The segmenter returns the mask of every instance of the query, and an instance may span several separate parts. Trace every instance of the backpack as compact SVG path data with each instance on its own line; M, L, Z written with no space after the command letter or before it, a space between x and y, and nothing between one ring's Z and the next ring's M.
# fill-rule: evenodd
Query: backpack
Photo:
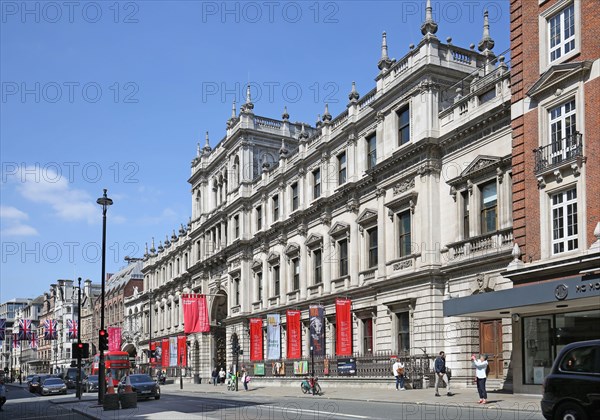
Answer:
M396 369L398 375L404 375L405 370L404 369L403 367L398 367L397 370Z

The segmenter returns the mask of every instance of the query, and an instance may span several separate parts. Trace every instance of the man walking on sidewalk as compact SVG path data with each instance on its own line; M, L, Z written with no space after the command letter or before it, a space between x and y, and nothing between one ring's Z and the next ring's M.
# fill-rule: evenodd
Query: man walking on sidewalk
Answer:
M405 390L404 385L404 364L399 361L401 360L397 359L396 360L392 367L393 375L395 376L396 382L396 390L404 391ZM399 388L400 385L400 390Z
M438 391L439 389L439 383L441 379L445 382L447 389L447 396L451 396L453 395L450 391L450 385L446 369L445 352L441 351L436 359L434 363L435 373L435 396L439 397L440 395Z

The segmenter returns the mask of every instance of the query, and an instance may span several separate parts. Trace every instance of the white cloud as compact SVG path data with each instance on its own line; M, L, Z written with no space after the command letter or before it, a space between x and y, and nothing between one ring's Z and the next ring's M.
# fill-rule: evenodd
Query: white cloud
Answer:
M99 207L94 199L84 190L72 188L67 179L58 174L54 173L47 168L42 171L38 168L28 167L25 175L20 178L24 181L17 188L21 195L32 202L49 206L59 218L70 221L76 221L85 220L89 223L95 223L101 219ZM36 170L41 173L32 175Z
M12 206L4 206L0 205L0 217L3 226L0 232L2 236L33 236L38 235L37 230L33 227L22 222L23 221L29 218L28 214Z

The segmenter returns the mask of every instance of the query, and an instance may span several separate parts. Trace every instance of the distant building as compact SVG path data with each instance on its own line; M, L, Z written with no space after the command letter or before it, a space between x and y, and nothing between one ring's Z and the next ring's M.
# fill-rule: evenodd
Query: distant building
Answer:
M14 298L0 304L0 319L6 319L5 341L0 341L0 361L2 370L14 374L14 368L18 361L18 355L13 348L13 339L12 334L17 332L18 330L15 326L15 321L17 313L20 310L31 303L32 299L26 298Z

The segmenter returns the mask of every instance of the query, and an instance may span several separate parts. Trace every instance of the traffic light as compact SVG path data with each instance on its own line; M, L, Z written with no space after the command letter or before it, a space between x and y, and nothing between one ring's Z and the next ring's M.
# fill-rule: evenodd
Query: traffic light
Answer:
M102 351L108 351L108 336L107 331L106 329L103 329L99 330L99 350Z
M72 356L74 359L81 358L89 358L89 343L83 343L79 342L81 343L73 343L72 346Z
M238 337L237 333L233 333L231 337L232 351L233 354L236 355L240 354L239 338Z

